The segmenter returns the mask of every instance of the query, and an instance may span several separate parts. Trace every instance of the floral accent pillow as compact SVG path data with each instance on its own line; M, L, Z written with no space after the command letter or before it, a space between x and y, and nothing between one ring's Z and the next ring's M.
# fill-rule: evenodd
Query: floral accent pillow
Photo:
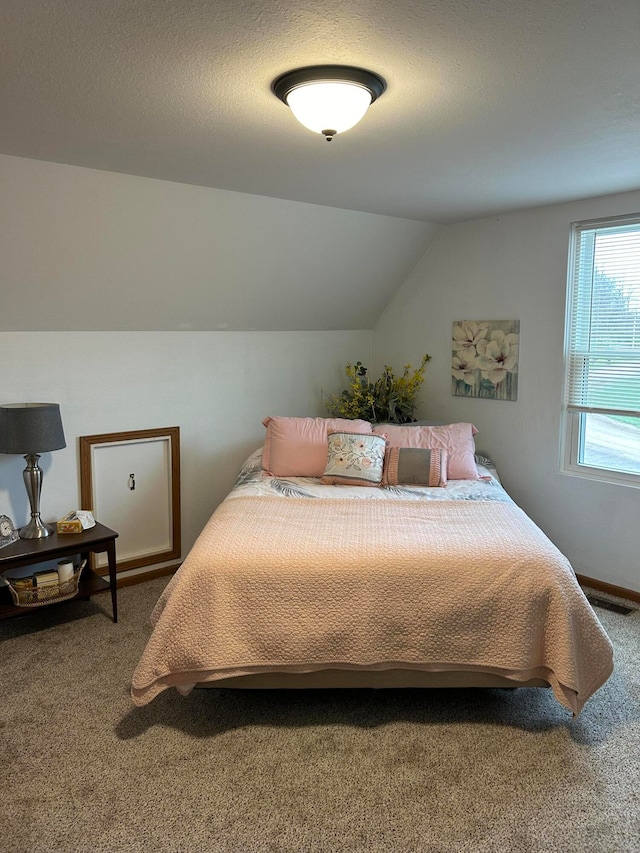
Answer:
M447 451L438 449L387 447L385 457L382 485L408 485L438 487L446 487Z
M361 433L330 432L328 436L328 455L326 467L320 482L324 484L333 484L378 487L382 479L386 442L386 436Z

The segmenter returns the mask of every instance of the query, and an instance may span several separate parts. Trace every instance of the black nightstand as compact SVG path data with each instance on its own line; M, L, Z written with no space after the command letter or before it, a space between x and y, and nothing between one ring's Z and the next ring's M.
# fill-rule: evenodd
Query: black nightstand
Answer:
M47 538L31 540L21 539L0 549L0 573L28 565L78 554L87 559L87 566L83 569L76 598L85 598L110 589L114 622L117 622L117 590L115 540L120 534L97 522L96 525L78 534L52 534ZM14 604L9 589L3 586L0 590L0 619L37 612L40 607L20 607ZM108 557L109 581L94 572L89 566L89 554L106 552ZM55 599L42 607L54 606Z

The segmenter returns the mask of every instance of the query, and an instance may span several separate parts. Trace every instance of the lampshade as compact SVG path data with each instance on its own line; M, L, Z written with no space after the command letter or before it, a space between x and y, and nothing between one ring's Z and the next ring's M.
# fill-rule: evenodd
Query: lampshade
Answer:
M7 454L34 454L56 450L66 447L66 444L60 412L59 403L22 403L0 405L0 452Z
M324 135L327 141L331 141L335 135L351 128L361 120L369 107L386 89L386 82L378 75L364 69L345 66L312 66L295 70L282 75L274 81L272 88L277 97L290 107L295 116L302 125L313 131Z

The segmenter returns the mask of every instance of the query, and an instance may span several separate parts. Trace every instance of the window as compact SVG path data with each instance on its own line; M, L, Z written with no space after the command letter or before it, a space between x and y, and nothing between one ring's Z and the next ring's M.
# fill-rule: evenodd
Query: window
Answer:
M617 483L640 486L640 215L605 220L574 223L570 245L566 335L566 359L563 452L563 468L565 472Z

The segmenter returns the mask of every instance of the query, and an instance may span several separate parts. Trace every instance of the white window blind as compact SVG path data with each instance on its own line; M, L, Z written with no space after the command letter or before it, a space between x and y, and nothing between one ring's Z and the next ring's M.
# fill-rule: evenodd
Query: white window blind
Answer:
M640 215L600 221L593 221L574 224L570 274L566 403L568 411L640 416Z

